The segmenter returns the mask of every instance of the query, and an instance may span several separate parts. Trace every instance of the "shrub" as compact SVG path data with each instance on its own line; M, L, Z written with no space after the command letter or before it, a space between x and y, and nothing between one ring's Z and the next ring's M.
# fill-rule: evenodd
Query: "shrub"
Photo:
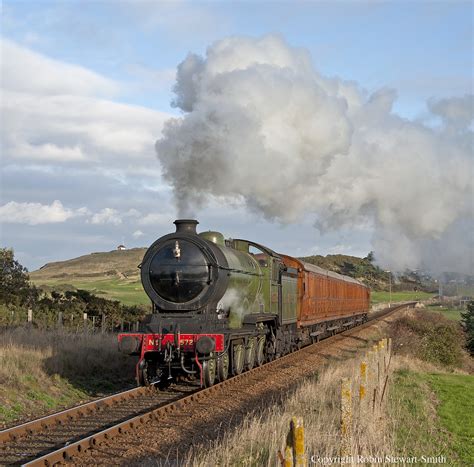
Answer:
M468 304L466 313L461 313L461 321L464 329L467 335L467 341L466 346L471 355L474 355L474 301L472 301Z
M460 365L462 359L463 337L458 323L449 320L440 314L422 310L414 310L412 314L405 316L391 323L391 333L395 341L395 350L399 353L413 355L426 361L433 363L451 367Z

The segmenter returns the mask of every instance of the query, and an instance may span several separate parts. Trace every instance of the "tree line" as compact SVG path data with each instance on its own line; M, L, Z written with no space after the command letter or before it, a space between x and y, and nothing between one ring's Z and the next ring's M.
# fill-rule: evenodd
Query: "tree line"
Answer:
M27 268L22 265L15 259L13 250L5 248L0 248L0 325L18 324L27 320L28 310L34 315L34 323L40 326L49 327L58 325L58 317L62 317L62 323L67 327L76 327L83 324L84 313L99 326L105 318L108 328L120 328L123 322L133 323L142 319L148 310L144 305L128 306L116 301L97 296L88 291L80 289L62 292L56 291L46 292L30 282Z

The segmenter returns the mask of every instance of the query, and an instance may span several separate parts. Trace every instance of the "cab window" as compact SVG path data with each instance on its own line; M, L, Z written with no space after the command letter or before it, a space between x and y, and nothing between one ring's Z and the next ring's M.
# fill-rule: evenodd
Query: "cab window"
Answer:
M261 267L268 267L268 255L258 248L252 245L249 245L249 254L251 254L257 261Z

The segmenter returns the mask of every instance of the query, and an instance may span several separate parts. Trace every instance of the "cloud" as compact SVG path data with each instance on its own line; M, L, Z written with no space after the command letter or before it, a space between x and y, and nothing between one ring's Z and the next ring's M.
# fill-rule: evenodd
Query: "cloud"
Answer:
M145 235L144 234L141 230L137 230L133 232L132 235L133 238L137 239Z
M94 213L90 209L83 207L76 209L65 207L58 199L49 204L45 204L33 202L19 202L11 201L0 207L0 215L3 223L12 223L33 225L55 223L63 223L71 219L80 217L84 218L86 223L98 225L101 224L121 225L123 218L138 217L142 215L139 211L132 209L122 214L117 209L106 207Z
M50 205L46 205L39 203L20 203L12 201L0 207L0 215L3 223L15 223L33 225L55 223L61 223L75 217L87 215L87 208L72 209L64 207L59 200L55 200Z
M320 230L326 232L372 225L374 230L373 243L378 261L393 269L424 267L438 271L453 265L432 260L436 252L444 247L456 251L455 257L464 259L454 266L458 272L474 272L467 239L454 227L460 220L473 218L472 133L466 126L472 119L472 96L433 103L431 107L449 123L438 130L398 117L392 110L397 94L386 87L370 94L355 83L324 76L315 69L307 51L289 46L281 37L269 35L261 38L231 37L216 42L208 48L204 58L190 53L178 68L174 104L184 112L184 117L169 119L156 146L164 177L173 187L177 206L182 216L194 215L215 197L225 202L232 198L243 201L250 210L263 214L267 218L284 224L300 222L311 215Z
M452 127L456 129L466 129L472 124L474 117L474 95L465 95L461 97L446 98L437 100L432 98L428 102L428 106L431 112L441 118L444 124L448 127Z
M92 71L80 66L59 61L44 56L19 45L10 40L2 38L0 44L2 55L2 87L6 89L43 95L61 95L73 93L77 95L87 96L104 95L116 95L120 88L119 84Z
M122 219L119 213L116 209L110 208L105 208L93 215L90 221L93 224L107 224L118 225L122 223Z
M108 170L116 169L131 171L148 168L153 152L153 142L160 133L164 120L170 115L141 107L107 100L103 96L114 95L121 90L121 85L84 68L54 60L36 53L7 40L3 40L1 72L3 77L1 110L5 118L0 130L2 152L5 162L22 161L37 163L86 165L91 170L106 166Z
M160 226L170 225L174 220L173 216L168 214L154 213L150 213L146 215L139 219L138 223L143 226L148 226L150 225L155 226L159 225Z

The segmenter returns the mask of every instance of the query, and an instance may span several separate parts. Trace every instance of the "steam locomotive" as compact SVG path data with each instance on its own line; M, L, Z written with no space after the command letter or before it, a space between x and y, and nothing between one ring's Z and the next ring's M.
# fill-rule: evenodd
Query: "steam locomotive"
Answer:
M152 313L143 320L138 332L123 333L118 335L119 349L126 354L139 356L136 371L138 385L162 383L185 376L200 379L202 385L206 387L300 348L366 321L370 300L370 290L357 280L315 266L286 255L279 254L264 246L251 241L238 239L225 239L221 233L213 231L197 233L197 220L175 220L176 231L155 241L146 252L141 265L141 279L144 289L152 303Z

